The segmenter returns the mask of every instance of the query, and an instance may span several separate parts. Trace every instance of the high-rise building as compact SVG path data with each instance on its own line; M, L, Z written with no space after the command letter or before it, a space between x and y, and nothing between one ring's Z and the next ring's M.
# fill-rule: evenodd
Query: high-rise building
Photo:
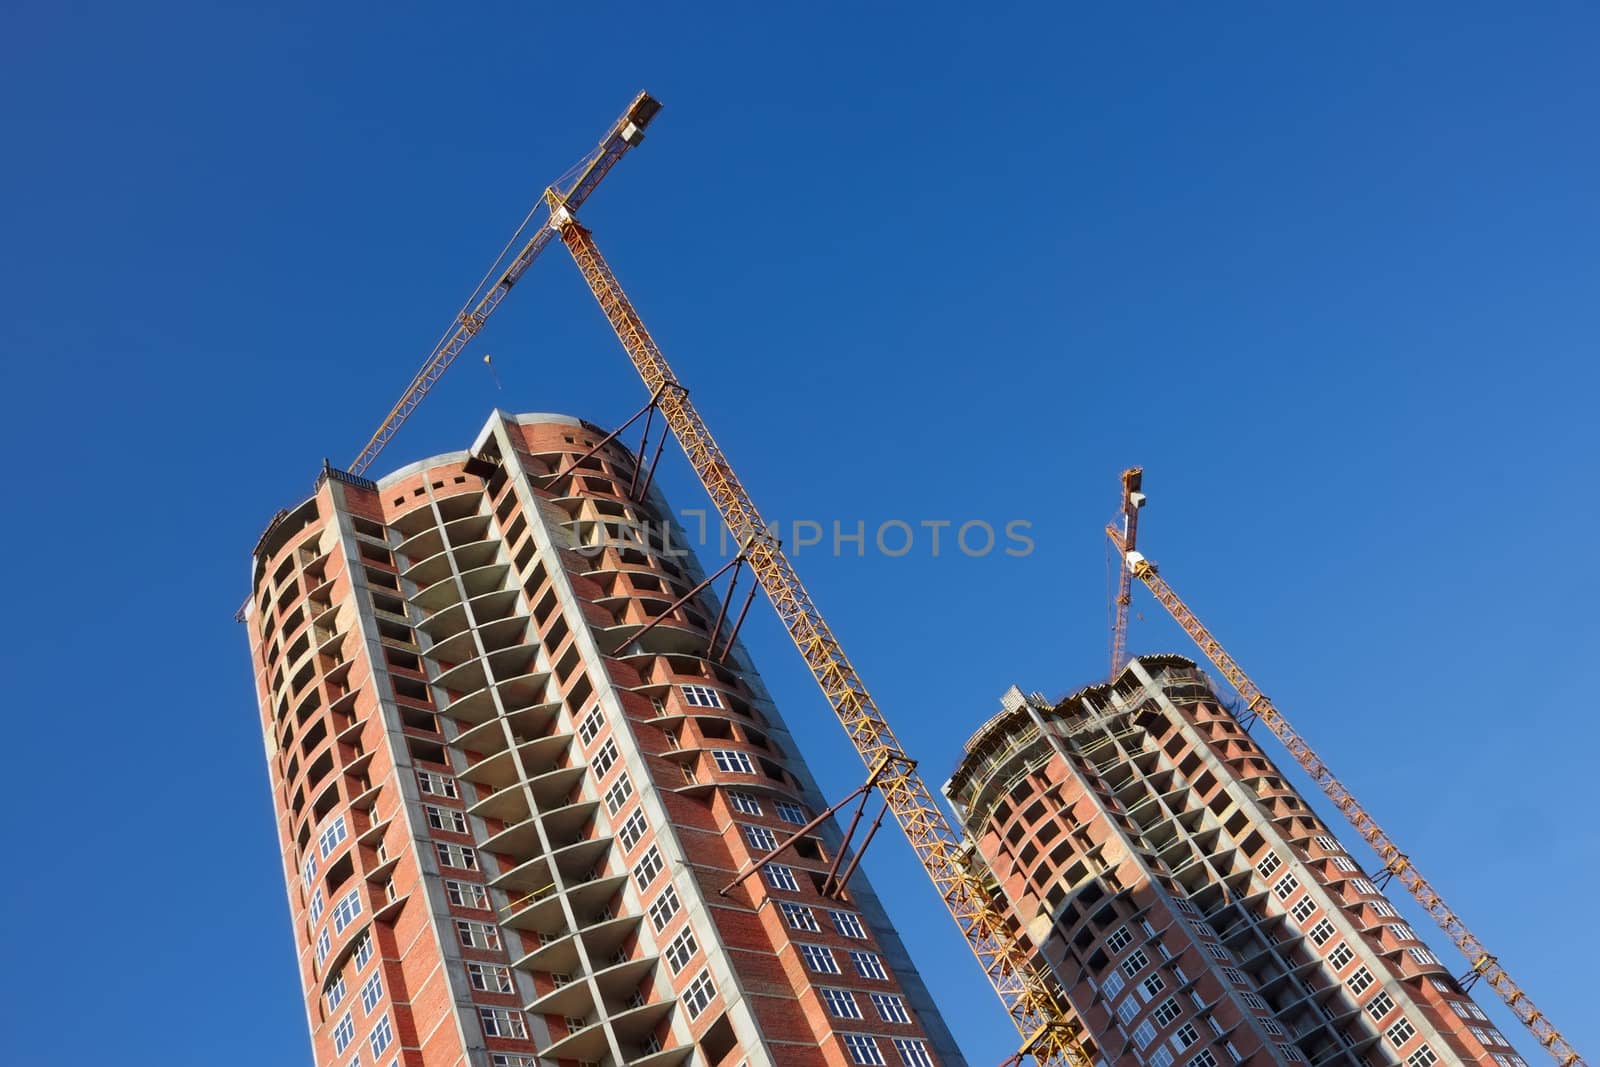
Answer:
M705 576L646 470L595 426L569 417L495 413L468 451L423 459L374 482L328 468L309 499L276 517L255 548L248 622L271 786L315 1062L326 1067L530 1067L557 1064L957 1065L963 1061L863 874L838 891L825 883L842 841L831 820L806 833L765 868L724 895L734 877L826 807L735 633L736 614L699 587Z
M1168 655L1134 659L1111 684L1093 685L1054 703L1013 689L1002 698L1003 709L969 740L964 758L945 787L998 899L1028 944L1057 977L1099 1058L1107 1064L1194 1067L1243 1064L1392 1065L1474 1064L1524 1067L1521 1059L1353 858L1283 777L1189 659Z

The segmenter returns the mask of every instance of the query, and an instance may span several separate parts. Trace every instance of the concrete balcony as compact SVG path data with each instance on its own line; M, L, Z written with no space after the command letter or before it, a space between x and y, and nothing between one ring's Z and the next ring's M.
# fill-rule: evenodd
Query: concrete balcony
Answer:
M520 760L521 768L509 748L474 764L458 776L464 781L491 786L497 790L522 780L525 772L529 779L557 769L560 761L570 745L573 734L560 734L542 738L519 745L515 752Z
M469 814L480 817L501 819L506 822L517 821L530 815L524 784L533 794L534 802L542 810L557 806L564 802L585 773L585 766L578 765L549 771L526 780L508 784L481 798L468 809Z

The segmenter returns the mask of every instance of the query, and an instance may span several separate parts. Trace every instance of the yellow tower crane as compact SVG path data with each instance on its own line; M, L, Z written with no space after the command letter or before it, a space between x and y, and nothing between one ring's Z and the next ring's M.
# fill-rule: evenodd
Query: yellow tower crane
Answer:
M1106 527L1106 533L1122 561L1122 571L1143 582L1240 695L1247 710L1265 724L1377 854L1387 872L1395 876L1444 931L1469 962L1472 973L1488 983L1561 1067L1586 1067L1583 1059L1436 891L1405 854L1343 784L1159 574L1156 566L1135 549L1131 540L1134 527L1127 527L1127 536L1113 524ZM1138 479L1141 468L1131 468L1122 475L1126 501L1130 474Z
M834 711L918 857L1023 1037L1022 1052L1042 1063L1089 1067L1092 1061L1078 1040L1083 1025L1072 1016L1057 983L1017 938L980 872L974 869L962 838L950 825L840 645L765 522L600 253L589 231L577 222L575 212L600 179L641 136L661 105L642 92L592 153L569 172L577 177L548 187L542 199L550 214L505 268L503 252L352 466L357 474L367 468L551 238L557 235L566 245L658 407ZM536 208L505 248L515 248Z

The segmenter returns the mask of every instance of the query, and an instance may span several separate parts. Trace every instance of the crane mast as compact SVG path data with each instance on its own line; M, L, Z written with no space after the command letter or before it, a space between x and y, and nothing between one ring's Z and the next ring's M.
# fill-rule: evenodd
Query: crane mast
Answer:
M1384 863L1384 870L1400 881L1467 959L1473 973L1488 984L1561 1067L1586 1067L1583 1059L1444 900L1412 862L1320 758L1144 556L1125 541L1115 525L1108 525L1105 532L1123 561L1122 570L1143 582L1157 599L1241 696L1248 711L1266 725ZM1139 471L1137 467L1123 474L1126 488L1128 474Z
M962 840L948 822L803 584L603 257L588 230L578 223L556 194L549 193L552 221L635 367L723 519L743 549L747 561L867 768L878 771L877 786L1027 1043L1025 1047L1040 1063L1070 1063L1086 1067L1091 1061L1075 1037L1080 1025L1068 1019L1054 981L1035 965L1030 952L1015 938L979 877L970 869Z
M1127 566L1118 565L1118 581L1111 638L1111 658L1109 678L1113 679L1126 661L1126 646L1133 577ZM1142 490L1142 467L1131 467L1123 472L1121 480L1121 511L1123 524L1121 539L1128 551L1133 550L1136 544L1139 511L1146 501Z

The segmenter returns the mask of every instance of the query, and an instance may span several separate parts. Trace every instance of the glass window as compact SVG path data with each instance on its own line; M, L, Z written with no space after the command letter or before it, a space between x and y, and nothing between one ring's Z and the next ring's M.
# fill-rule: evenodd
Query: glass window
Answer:
M713 750L712 754L715 764L719 770L729 773L755 774L755 768L750 758L746 753L736 750Z
M880 1018L885 1022L902 1024L910 1022L910 1018L901 997L892 994L880 993L872 993L868 995Z
M904 1067L934 1067L934 1063L923 1042L919 1040L907 1038L893 1038L892 1043L898 1054Z
M663 863L657 846L651 845L642 856L634 868L633 875L636 885L642 890L648 886L663 868Z
M380 971L375 971L362 986L361 993L361 1000L365 1014L369 1014L382 998L383 990Z
M843 1042L853 1064L869 1067L881 1067L885 1061L875 1039L867 1035L848 1033L842 1035Z
M880 980L887 980L887 975L880 958L874 953L865 951L851 951L849 955L857 972L861 977Z
M821 929L816 919L812 908L792 902L782 901L779 906L787 924L790 928L820 933Z
M798 944L798 949L808 969L814 972L820 973L837 974L841 973L839 966L830 949L823 946L808 944Z
M799 886L793 869L782 864L768 863L762 870L764 879L769 887L776 889L794 892L799 891Z
M829 988L823 988L821 992L822 998L830 1014L836 1018L857 1019L862 1019L862 1014L853 994L848 990Z
M856 913L843 911L829 911L833 926L841 936L857 939L866 939L867 933L860 918Z
M715 995L715 988L708 970L702 970L684 992L684 1002L691 1020L697 1018L709 1004Z
M736 811L747 815L758 816L762 815L762 809L758 797L745 792L734 790L728 790L726 794L732 808Z
M665 953L671 971L675 975L682 971L698 950L697 944L690 928L686 926L673 940L668 946Z
M354 1037L355 1029L351 1014L347 1012L335 1027L332 1036L336 1053L341 1054L347 1049Z

